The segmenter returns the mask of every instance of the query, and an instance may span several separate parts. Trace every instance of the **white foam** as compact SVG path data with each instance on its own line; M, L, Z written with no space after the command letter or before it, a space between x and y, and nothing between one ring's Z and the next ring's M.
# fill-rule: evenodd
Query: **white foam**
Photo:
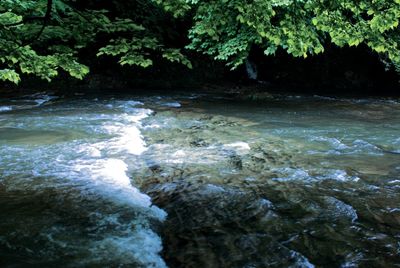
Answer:
M317 95L313 95L314 98L323 100L336 101L337 101L337 99L332 97Z
M325 199L327 203L329 206L329 211L335 215L337 217L343 217L351 219L351 222L355 222L358 218L358 216L356 211L351 205L347 204L340 200L333 197L326 197Z
M319 136L317 137L312 137L310 141L315 141L324 142L328 143L332 149L325 152L313 150L307 152L310 154L316 154L320 153L335 154L339 155L342 154L352 154L365 153L373 155L382 155L383 153L381 149L374 145L366 141L361 139L357 139L351 142L344 143L343 141L337 138L332 138Z
M336 170L338 171L334 171L334 173L329 175L328 176L333 179L341 181L346 181L348 180L348 176L346 172L342 170Z
M291 250L291 257L296 259L295 265L294 265L290 267L307 268L314 268L315 266L304 256L298 252Z
M392 213L396 213L400 212L400 208L388 208L389 212Z
M326 142L334 148L334 149L339 150L344 150L349 148L349 146L348 146L338 139L336 138L332 138L320 136L316 137L312 137L311 140L313 141L317 141Z
M207 184L204 189L202 193L205 194L218 194L226 192L226 191L223 187L212 184Z
M162 103L163 106L175 108L180 108L182 105L178 102L169 102L167 103Z
M378 147L368 142L363 140L358 139L352 142L353 146L355 149L371 151L381 151Z
M138 127L133 125L133 126L126 127L106 126L107 129L119 134L119 137L114 138L108 141L104 145L108 147L108 149L115 151L125 151L130 154L137 155L141 154L147 150L146 144L144 140Z
M229 144L224 145L224 146L229 148L233 148L243 151L243 150L246 151L250 150L250 147L248 143L239 141L240 142L237 142Z
M324 180L329 179L344 182L348 182L350 181L357 182L361 179L360 178L356 176L352 176L348 175L346 171L342 170L325 170L324 175L317 176L316 178L319 180Z
M179 150L172 154L173 157L185 157L186 155L186 154L183 150Z
M123 101L121 105L127 107L125 106L137 107L135 106L140 106L144 105L144 103L140 101L128 100L130 101Z
M98 182L106 183L116 187L124 188L131 187L131 184L128 176L126 175L127 167L126 163L121 160L117 159L100 159L96 160L77 160L75 165L72 166L73 170L82 175L85 180L89 180L94 181L98 184ZM147 200L144 204L147 205Z
M286 168L278 168L273 170L284 174L284 176L282 177L273 178L273 180L278 181L282 181L282 182L286 181L301 180L306 181L311 179L311 177L308 172L308 171L302 169Z
M10 111L14 109L10 106L0 106L0 112Z
M104 162L104 167L101 171L101 175L108 179L111 179L111 182L119 186L126 187L130 187L131 183L128 176L126 174L128 167L126 163L124 161L116 159L107 159L105 163Z
M162 268L167 267L165 263L159 254L162 250L162 246L160 238L155 233L148 229L139 228L136 232L130 233L129 237L109 237L92 244L92 249L93 255L98 256L102 259L110 260L121 265L131 265L137 263L145 267L153 267Z
M167 216L166 212L152 205L150 197L140 192L137 188L133 186L128 175L128 164L120 157L127 154L139 155L147 149L140 131L141 120L147 117L152 111L143 109L134 109L135 114L121 114L116 121L103 124L102 131L114 137L108 140L80 146L79 151L81 157L74 162L73 169L78 175L86 186L87 191L100 195L113 203L129 205L133 211L139 212L141 216L128 224L119 222L110 215L104 216L104 220L109 220L110 224L123 231L114 234L110 233L90 245L92 254L85 261L89 264L103 261L125 265L138 265L146 267L166 267L165 263L159 254L163 248L160 237L149 228L149 220L154 219L158 221L164 221ZM108 158L98 158L101 156L108 156ZM128 105L135 105L134 102Z
M154 124L147 125L142 128L146 129L160 129L162 126L159 124L154 123Z
M310 171L299 168L275 168L274 171L281 173L283 173L283 176L272 179L278 181L294 181L299 180L303 181L316 182L322 180L334 180L344 182L348 182L350 181L355 182L359 182L360 178L353 176L348 175L346 171L342 170L326 170L322 171L323 175L311 176ZM312 174L313 173L322 172L318 170L313 170Z
M89 238L84 233L81 240L58 235L60 230L45 230L43 234L48 242L55 246L78 252L81 256L77 261L79 265L93 266L98 264L149 267L167 267L160 255L162 245L160 237L151 230L154 223L165 221L166 212L153 205L149 196L140 192L129 176L129 162L147 149L140 130L142 126L141 121L153 111L131 107L140 104L134 101L125 103L114 101L109 104L116 110L103 115L82 114L87 111L87 107L78 107L76 113L46 119L42 122L35 118L24 124L25 128L33 126L68 128L70 124L78 131L88 133L84 138L32 148L22 145L0 147L0 168L4 177L11 175L13 179L7 182L8 189L26 189L39 192L53 187L60 192L59 198L71 198L73 205L80 206L80 200L85 200L82 204L82 216L89 212L89 217L95 217ZM39 96L32 96L28 106L44 105L46 99ZM28 178L17 179L19 174L24 174ZM60 228L64 228L63 222L60 222ZM37 99L36 103L32 99Z
M123 123L112 123L106 124L102 127L106 132L112 135L116 135L116 137L112 139L102 143L98 143L97 146L101 148L107 148L115 152L119 152L124 151L130 154L139 155L147 150L146 144L141 133L140 129L141 125L140 121L147 117L153 111L146 109L141 109L137 115L131 115L125 114L121 116L120 121L123 121Z

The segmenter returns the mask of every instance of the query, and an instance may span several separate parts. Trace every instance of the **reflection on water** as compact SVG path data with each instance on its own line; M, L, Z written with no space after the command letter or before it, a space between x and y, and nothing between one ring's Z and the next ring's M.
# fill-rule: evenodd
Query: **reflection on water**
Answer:
M0 104L0 266L24 267L28 265L65 266L210 267L396 267L400 262L400 103L395 100L374 100L338 99L321 97L277 96L262 103L249 103L210 96L172 96L154 97L122 96L97 98L66 99L51 97L42 94L15 100L6 100ZM32 106L14 105L18 101Z

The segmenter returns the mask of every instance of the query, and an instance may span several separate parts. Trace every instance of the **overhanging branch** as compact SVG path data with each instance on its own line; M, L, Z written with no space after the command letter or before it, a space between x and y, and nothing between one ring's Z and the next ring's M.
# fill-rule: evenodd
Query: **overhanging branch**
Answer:
M51 16L53 1L54 0L48 0L47 3L47 9L44 17L43 18L43 23L41 28L35 37L30 40L31 41L25 42L24 41L23 45L28 45L36 41L42 34L44 30L48 24L49 20L50 20Z

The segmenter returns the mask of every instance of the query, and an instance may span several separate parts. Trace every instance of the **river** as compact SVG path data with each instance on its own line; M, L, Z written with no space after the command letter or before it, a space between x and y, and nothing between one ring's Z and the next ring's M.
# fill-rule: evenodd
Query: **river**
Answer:
M177 93L154 95L103 94L99 96L79 94L69 97L45 92L12 98L1 98L0 103L0 267L314 267L398 267L400 263L400 100L386 98L360 99L314 96L276 95L263 101L243 101L216 94Z

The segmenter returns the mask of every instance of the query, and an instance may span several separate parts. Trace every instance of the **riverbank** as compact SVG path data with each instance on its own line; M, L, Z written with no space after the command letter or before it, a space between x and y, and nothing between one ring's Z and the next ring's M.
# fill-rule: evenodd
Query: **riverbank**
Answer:
M193 70L180 65L162 61L150 68L122 67L110 59L106 60L87 61L91 71L83 80L75 80L62 72L50 83L31 76L22 76L22 82L18 85L0 83L0 92L6 93L10 96L23 93L28 94L45 91L68 96L76 93L95 94L99 95L112 93L129 94L165 94L177 92L187 93L234 94L241 95L245 98L256 99L264 98L267 94L308 95L317 95L331 97L352 97L356 98L371 97L400 97L400 77L393 68L388 68L381 59L363 49L345 48L332 48L324 54L303 59L295 58L282 53L270 58L264 58L260 50L252 56L252 62L257 70L256 80L249 79L245 65L232 71L221 62L216 62L204 56L193 55Z

